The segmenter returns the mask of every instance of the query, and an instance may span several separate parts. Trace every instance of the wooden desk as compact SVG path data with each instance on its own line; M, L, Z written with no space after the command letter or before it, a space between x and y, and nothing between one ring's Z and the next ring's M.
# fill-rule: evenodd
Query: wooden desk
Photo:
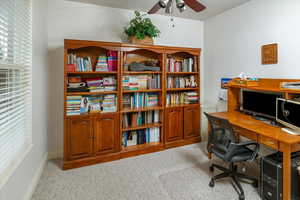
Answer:
M291 153L293 152L300 151L300 136L296 136L286 133L279 128L273 126L252 118L251 116L234 111L230 112L211 113L212 116L228 119L233 126L237 134L258 142L258 143L266 145L276 150L283 152L283 200L291 200Z

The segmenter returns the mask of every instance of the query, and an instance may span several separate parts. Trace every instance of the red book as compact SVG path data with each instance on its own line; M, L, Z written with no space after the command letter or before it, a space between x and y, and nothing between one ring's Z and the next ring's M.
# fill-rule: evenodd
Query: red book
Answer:
M76 72L76 68L75 64L68 64L67 67L67 72Z
M108 59L108 67L109 71L117 71L118 60L118 56L116 51L108 51L108 55L107 53Z

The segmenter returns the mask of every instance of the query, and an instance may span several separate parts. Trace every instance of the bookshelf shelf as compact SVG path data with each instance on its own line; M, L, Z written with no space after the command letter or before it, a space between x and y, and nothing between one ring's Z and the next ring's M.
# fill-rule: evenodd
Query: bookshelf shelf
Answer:
M122 151L125 152L139 150L150 148L155 146L159 146L163 144L159 142L152 142L150 143L149 143L137 145L126 147L122 147Z
M126 109L121 110L121 113L125 113L138 112L148 111L155 110L161 110L164 108L162 107L154 106L156 107L148 107L142 108L130 109L124 108Z
M114 74L118 74L118 72L116 71L109 71L101 72L103 71L99 72L101 71L97 72L94 71L90 72L67 72L68 75L76 75L89 74L104 75Z
M162 72L160 71L147 71L137 72L129 71L125 71L122 73L128 75L132 75L147 74L162 74Z
M143 90L123 90L123 93L129 93L144 92L160 92L163 90L161 89L147 89Z
M64 146L63 169L70 169L89 165L163 150L172 147L195 143L201 141L200 130L200 104L199 100L200 92L200 57L201 49L193 48L159 46L151 45L138 45L109 42L77 40L65 40L64 49ZM143 65L147 67L145 71L138 71L142 68L135 68ZM68 89L73 86L79 90ZM154 88L152 89L140 89L142 88ZM80 86L85 88L80 90ZM149 107L139 107L143 105Z
M80 95L85 96L92 95L90 96L94 95L98 95L113 94L118 94L118 91L106 91L102 92L69 92L68 91L67 96L75 96Z
M172 108L185 107L196 106L200 106L200 104L179 104L175 105L167 105L166 108Z
M123 131L129 131L143 129L155 127L161 127L162 125L162 123L154 123L150 124L147 124L139 126L129 127L123 128Z
M89 113L77 115L66 115L66 118L75 118L90 117L94 117L106 115L115 114L118 112L98 112L96 113Z
M197 75L200 73L198 72L167 72L167 75Z
M198 86L197 88L171 88L165 89L168 91L188 91L195 90L199 90Z

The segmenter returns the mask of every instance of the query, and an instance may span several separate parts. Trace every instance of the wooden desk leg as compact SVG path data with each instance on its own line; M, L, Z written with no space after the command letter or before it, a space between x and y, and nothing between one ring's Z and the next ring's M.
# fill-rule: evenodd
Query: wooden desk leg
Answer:
M211 161L212 157L212 153L208 153L208 159L210 159Z
M284 144L282 145L283 149L283 200L290 200L291 198L291 146L286 144Z
M207 138L209 138L209 134L211 133L211 127L208 121L208 127ZM207 156L209 157L207 158L211 160L212 158L212 153L209 153L209 151Z

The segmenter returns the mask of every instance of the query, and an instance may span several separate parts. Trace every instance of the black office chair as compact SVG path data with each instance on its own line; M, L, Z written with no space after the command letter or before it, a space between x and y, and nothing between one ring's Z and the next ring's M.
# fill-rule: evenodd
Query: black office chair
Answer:
M210 165L210 171L214 171L214 167L224 172L220 174L213 177L212 178L209 184L210 187L214 187L215 180L227 177L231 177L233 181L236 185L238 189L239 200L244 200L245 198L244 192L242 187L239 181L241 179L251 180L254 187L258 187L258 180L255 178L237 172L237 166L235 163L247 161L253 161L257 157L259 150L259 144L254 142L247 142L237 143L236 136L232 127L228 120L215 117L205 113L208 120L211 128L208 138L208 142L207 146L208 152L215 154L218 157L229 164L229 170L221 166L214 164ZM247 148L251 146L254 148Z

